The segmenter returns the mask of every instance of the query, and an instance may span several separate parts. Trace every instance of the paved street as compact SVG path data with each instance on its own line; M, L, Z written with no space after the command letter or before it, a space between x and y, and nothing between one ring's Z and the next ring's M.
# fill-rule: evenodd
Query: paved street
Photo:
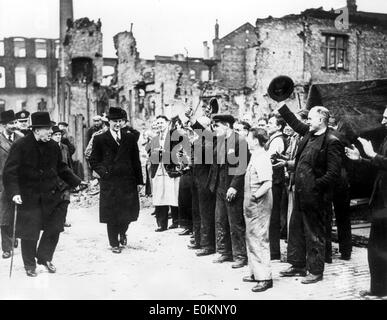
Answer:
M306 286L300 283L301 278L279 278L279 272L289 265L278 261L273 263L274 288L263 293L254 293L250 291L252 285L241 281L248 271L247 267L237 270L231 269L231 263L217 264L212 263L215 255L198 258L193 251L186 248L190 236L178 236L179 228L162 233L155 233L155 219L150 214L152 208L142 210L138 221L129 227L128 236L128 247L119 255L111 253L108 246L105 225L98 224L98 207L94 205L90 208L70 209L68 219L73 225L63 233L53 262L57 265L58 274L49 274L43 267L38 266L38 278L28 278L24 272L19 247L16 251L13 277L9 281L8 274L10 260L0 260L0 299L229 299L233 300L248 299L359 299L358 290L368 289L369 279L366 248L354 248L353 260L347 262L338 259L338 253L334 254L333 264L327 265L324 281ZM282 242L282 249L285 250L286 244Z

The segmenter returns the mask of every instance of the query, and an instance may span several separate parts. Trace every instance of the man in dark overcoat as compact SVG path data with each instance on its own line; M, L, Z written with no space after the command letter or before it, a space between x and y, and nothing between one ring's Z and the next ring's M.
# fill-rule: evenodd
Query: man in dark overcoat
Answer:
M324 269L326 242L326 220L331 209L332 197L331 191L334 185L339 180L340 175L343 145L328 127L329 111L323 107L314 107L309 111L308 124L301 122L284 103L278 110L280 114L293 130L303 137L299 144L295 160L295 202L289 225L287 260L292 266L279 274L283 276L297 276L302 275L306 276L301 282L305 284L313 283L322 280ZM305 275L307 270L309 274Z
M121 128L125 122L125 117L120 108L110 107L108 116L110 129L105 132L94 137L93 147L89 162L92 168L100 177L100 223L107 223L107 231L110 245L114 254L121 252L120 244L125 246L127 242L126 236L126 232L130 223L137 220L140 208L138 190L139 186L143 184L142 170L139 155L139 150L134 136Z
M50 140L52 122L51 121L48 112L36 112L31 115L32 133L20 139L13 144L10 150L9 156L5 164L3 175L3 181L6 195L18 205L16 236L21 239L21 249L24 266L28 276L36 276L36 257L38 263L45 266L51 274L57 270L51 261L59 238L59 234L63 231L64 217L62 207L62 193L59 189L58 178L62 179L71 187L76 187L82 182L62 160L61 152L58 144ZM37 249L41 229L43 232Z
M217 135L216 152L214 152L214 162L210 170L208 178L208 186L211 191L216 193L215 225L216 237L216 250L221 256L213 262L218 263L222 263L226 261L235 261L231 268L240 268L247 264L247 256L245 238L245 223L243 213L244 187L244 177L248 161L248 154L247 143L245 139L239 136L232 128L235 119L230 115L213 115L214 129Z
M350 159L367 164L372 167L379 169L378 173L375 180L371 197L369 202L372 214L371 221L371 227L368 245L368 261L371 279L370 290L365 290L360 293L364 296L368 295L375 296L387 296L387 135L382 144L378 153L375 152L370 141L360 138L359 139L363 147L365 153L367 157L365 158L361 157L359 151L354 147L351 149L347 147L345 149L346 154ZM382 125L387 128L387 106L383 114Z
M12 233L14 209L14 203L6 197L2 181L3 168L8 157L10 148L14 141L19 139L24 136L17 131L17 121L13 110L9 110L1 113L0 116L0 124L4 127L0 135L0 218L1 234L2 250L3 252L2 257L5 259L11 257L12 243Z

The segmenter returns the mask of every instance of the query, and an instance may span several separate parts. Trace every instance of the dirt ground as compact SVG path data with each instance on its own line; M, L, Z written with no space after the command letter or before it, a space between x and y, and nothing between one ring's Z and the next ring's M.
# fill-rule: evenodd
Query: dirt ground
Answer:
M13 276L8 279L10 260L0 260L0 299L143 299L147 300L188 299L228 299L232 300L245 299L359 299L358 290L368 289L369 277L365 248L355 248L352 261L340 261L336 251L333 263L326 266L324 281L310 285L302 285L299 278L279 278L278 273L289 265L276 260L272 264L273 270L274 288L262 293L251 293L252 284L241 282L242 277L248 274L248 267L235 270L231 268L231 263L216 264L212 263L216 255L196 257L195 251L187 249L190 237L177 235L182 229L175 229L160 233L154 232L156 225L148 200L143 200L143 206L148 208L142 209L138 221L130 225L128 232L128 246L119 254L112 253L109 248L105 225L98 222L98 196L76 199L68 212L68 221L73 225L62 233L53 262L57 268L57 274L49 274L43 266L38 266L38 277L30 278L25 275L19 248L15 252ZM282 242L282 250L286 251L286 244Z

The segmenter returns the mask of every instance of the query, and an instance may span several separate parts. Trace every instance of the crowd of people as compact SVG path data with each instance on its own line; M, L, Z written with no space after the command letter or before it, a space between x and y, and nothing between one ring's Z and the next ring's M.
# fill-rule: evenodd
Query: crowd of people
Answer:
M348 179L348 166L355 165L359 160L353 150L357 150L339 130L336 121L325 107L317 106L309 110L302 110L295 114L285 104L281 104L269 115L253 121L239 120L230 115L220 114L195 119L192 115L184 123L178 118L169 119L164 116L158 116L145 143L149 156L147 171L148 194L152 194L158 233L180 226L185 229L179 235L191 235L191 243L187 248L196 250L197 257L218 253L214 263L233 261L232 268L239 268L248 265L250 272L242 281L255 282L254 292L265 291L273 286L269 261L280 260L289 263L291 267L279 273L281 277L303 276L302 283L309 284L323 280L325 263L332 263L332 220L335 215L338 232L340 259L351 260L352 246L350 211L350 187ZM382 222L378 221L379 232L375 231L375 218L373 215L369 253L372 289L361 294L387 295L387 272L381 270L386 267L386 242L381 230L387 231ZM382 167L385 161L370 161L370 165ZM281 239L285 239L287 256L283 255L285 248L281 248ZM168 213L172 219L172 223L168 228ZM360 138L359 142L364 145L370 143ZM381 184L376 184L375 189L381 188Z
M152 197L158 233L181 227L180 236L192 235L188 249L196 250L197 257L217 254L214 264L233 261L232 268L241 268L248 265L249 273L241 280L254 283L253 292L261 292L273 287L270 263L274 260L286 261L292 266L280 272L281 277L303 276L302 283L309 284L323 280L325 263L332 263L331 229L333 213L336 218L341 259L350 261L352 249L347 167L361 161L380 170L371 199L373 214L368 254L371 277L371 290L365 294L387 296L387 222L385 200L387 141L377 155L369 141L358 138L365 153L362 158L358 149L349 143L326 108L319 106L293 113L283 102L269 115L253 121L247 118L239 120L228 114L210 114L207 104L203 105L204 116L196 117L192 112L169 119L164 115L157 116L149 131L142 134L129 125L124 109L111 107L107 115L95 117L93 127L88 131L85 155L93 175L100 184L99 220L107 226L108 240L113 253L118 254L127 243L126 233L130 224L138 219L140 209L139 190L145 183L145 194ZM85 183L74 172L72 156L75 149L66 135L66 123L53 124L47 112L36 112L30 115L23 109L18 120L13 111L1 112L0 159L2 178L0 194L0 219L2 238L3 258L9 258L18 241L12 242L15 237L21 239L21 252L27 276L36 276L36 263L44 265L52 274L57 270L52 262L59 235L65 225L70 189L84 187ZM148 156L145 168L145 180L140 159L140 148L145 149ZM287 257L281 247L281 239L285 240ZM30 119L31 125L26 129L24 118ZM387 124L387 108L382 123ZM16 220L16 235L11 227ZM173 220L168 228L169 216Z

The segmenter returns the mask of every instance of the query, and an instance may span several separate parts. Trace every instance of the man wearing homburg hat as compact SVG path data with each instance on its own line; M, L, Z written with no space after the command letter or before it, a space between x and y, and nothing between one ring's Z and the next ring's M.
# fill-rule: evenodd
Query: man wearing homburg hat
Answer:
M246 140L233 130L234 117L226 114L213 115L214 126L213 126L217 136L217 145L214 154L214 162L209 172L208 183L209 188L212 192L216 192L215 226L216 236L216 250L221 256L213 262L220 263L234 260L233 268L241 268L247 264L247 258L245 238L245 223L243 213L244 187L244 177L248 161L248 152Z
M89 161L92 169L100 175L100 223L107 223L107 231L110 245L113 253L121 253L120 244L125 247L127 243L126 232L130 223L137 220L139 213L139 205L138 186L143 184L142 170L139 155L139 150L135 137L122 128L123 123L125 123L125 116L120 108L110 107L108 116L110 128L104 133L94 136L93 146Z
M28 276L36 277L36 257L38 264L44 265L51 274L57 271L51 261L60 235L63 230L64 221L62 213L62 193L58 186L59 177L72 187L77 186L82 182L63 161L60 149L57 143L50 140L52 124L48 112L36 112L31 115L31 129L32 133L16 141L12 146L4 168L3 177L4 187L7 197L17 204L16 236L21 239L21 249L24 266ZM36 247L40 236L39 248ZM41 230L43 230L42 236L40 237Z
M13 110L9 110L1 113L0 116L0 122L3 128L2 132L0 134L0 209L0 219L2 247L3 254L1 255L5 259L11 257L12 243L12 232L14 209L14 205L12 201L6 197L2 181L2 177L3 169L11 147L14 141L19 139L23 136L17 132L17 122Z

